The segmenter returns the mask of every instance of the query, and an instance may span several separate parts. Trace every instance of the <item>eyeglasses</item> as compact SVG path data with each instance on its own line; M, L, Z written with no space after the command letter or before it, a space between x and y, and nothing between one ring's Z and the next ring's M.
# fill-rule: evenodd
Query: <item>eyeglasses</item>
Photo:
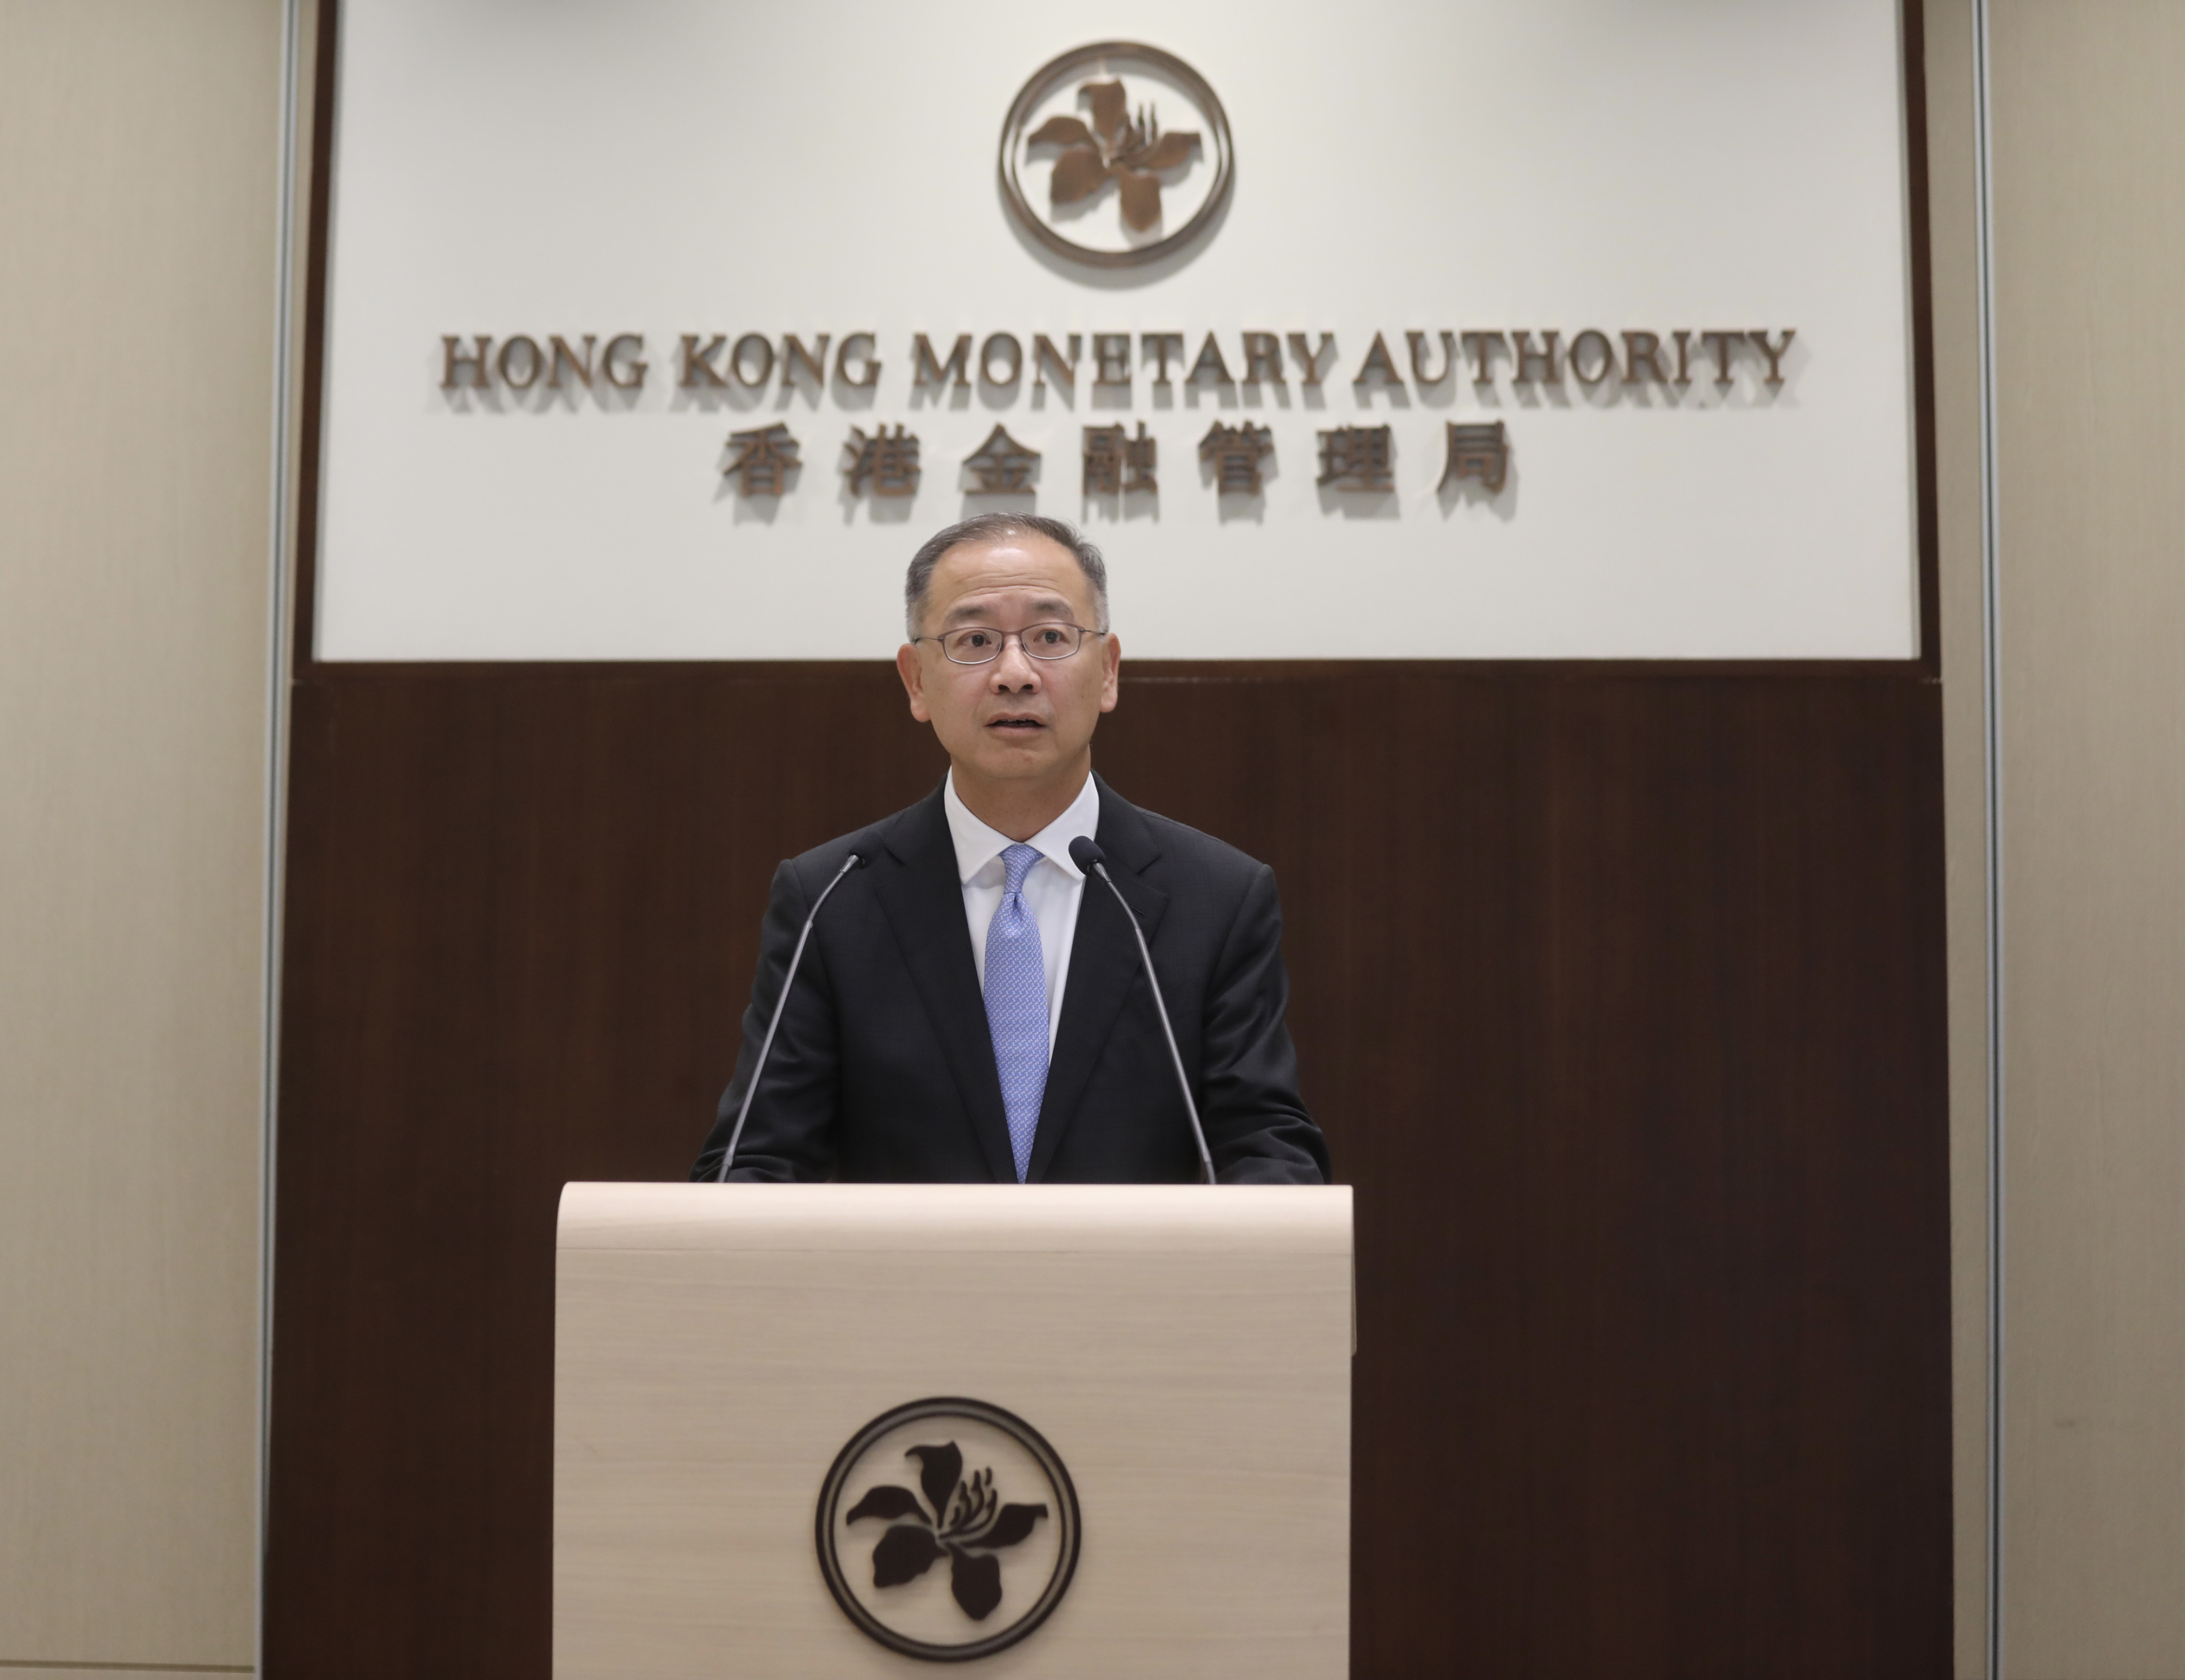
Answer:
M1061 621L1032 624L1016 633L1009 633L982 626L964 627L937 636L913 638L914 642L936 641L948 661L962 665L981 665L998 660L1009 639L1016 639L1027 658L1042 661L1057 661L1069 658L1079 650L1086 637L1107 634Z

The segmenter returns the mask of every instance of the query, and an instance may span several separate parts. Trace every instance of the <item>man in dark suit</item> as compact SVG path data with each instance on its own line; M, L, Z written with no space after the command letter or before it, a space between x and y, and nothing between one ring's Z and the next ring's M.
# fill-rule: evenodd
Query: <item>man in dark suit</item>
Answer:
M774 878L739 1063L692 1177L717 1177L802 925L829 885L728 1175L734 1180L1109 1182L1189 1181L1199 1176L1196 1145L1132 931L1113 893L1071 861L1070 841L1090 836L1145 930L1218 1180L1228 1183L1322 1183L1328 1175L1325 1141L1301 1102L1288 1030L1279 905L1271 871L1219 840L1126 803L1091 771L1091 740L1099 716L1116 705L1120 646L1107 622L1105 569L1097 550L1066 524L1029 515L985 515L940 532L913 559L906 587L908 637L897 658L914 717L930 723L952 758L948 779L919 804L781 864Z

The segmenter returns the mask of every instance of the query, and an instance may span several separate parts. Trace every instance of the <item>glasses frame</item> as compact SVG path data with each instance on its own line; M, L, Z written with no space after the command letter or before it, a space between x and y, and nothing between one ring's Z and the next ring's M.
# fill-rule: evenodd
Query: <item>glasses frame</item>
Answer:
M1108 630L1090 628L1062 620L1042 620L1014 632L994 632L991 627L974 624L963 626L942 634L911 638L913 645L931 640L940 646L945 660L961 667L975 667L998 661L1014 639L1026 659L1045 663L1070 659L1082 650L1087 638L1109 635ZM994 652L982 660L958 660L949 651L947 638L976 629L1000 635L1001 639ZM1053 654L1034 653L1023 638L1034 631L1053 627L1066 628L1078 633L1078 640L1067 652Z

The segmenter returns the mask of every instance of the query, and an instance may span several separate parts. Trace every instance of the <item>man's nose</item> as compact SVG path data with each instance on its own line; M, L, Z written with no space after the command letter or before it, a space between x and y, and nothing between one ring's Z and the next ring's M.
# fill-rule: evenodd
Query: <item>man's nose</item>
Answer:
M1003 650L993 663L992 680L997 689L1006 690L1028 689L1038 686L1039 676L1036 665L1023 650L1020 639L1012 636L1006 640Z

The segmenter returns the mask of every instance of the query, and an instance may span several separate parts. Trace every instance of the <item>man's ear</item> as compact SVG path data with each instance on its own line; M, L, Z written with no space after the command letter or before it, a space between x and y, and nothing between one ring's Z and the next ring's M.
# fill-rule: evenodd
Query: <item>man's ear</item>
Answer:
M1115 709L1119 698L1120 641L1117 637L1111 632L1102 639L1104 668L1099 706L1104 713Z
M921 723L930 723L930 717L923 693L923 668L916 645L907 643L899 647L896 658L897 670L905 688L911 712L914 719Z

